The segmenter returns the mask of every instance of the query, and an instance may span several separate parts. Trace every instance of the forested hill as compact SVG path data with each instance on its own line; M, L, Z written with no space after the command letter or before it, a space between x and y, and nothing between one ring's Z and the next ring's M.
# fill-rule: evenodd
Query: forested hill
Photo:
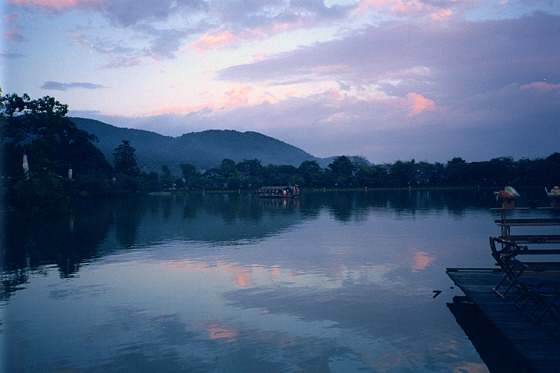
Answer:
M319 160L303 150L268 136L254 132L241 132L230 130L210 130L185 134L179 137L173 137L165 136L149 131L116 127L96 120L70 117L77 127L97 136L100 141L95 144L103 153L108 161L112 163L114 150L124 140L130 141L130 145L136 149L138 165L142 171L148 172L152 171L161 172L162 165L166 165L174 172L178 172L180 164L188 163L194 165L200 170L218 167L223 159L230 159L236 162L253 159L259 159L263 165L273 164L278 165L292 165L297 167L305 160Z

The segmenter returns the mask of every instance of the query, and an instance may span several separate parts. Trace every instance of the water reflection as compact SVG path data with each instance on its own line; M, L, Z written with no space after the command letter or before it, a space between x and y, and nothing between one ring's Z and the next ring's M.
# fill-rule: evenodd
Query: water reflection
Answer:
M5 288L4 307L8 312L5 324L9 371L55 370L104 371L145 369L155 371L304 371L390 371L485 371L486 368L444 305L453 294L443 268L450 266L487 266L491 261L486 249L488 233L493 229L484 193L470 200L457 191L402 191L319 192L303 194L299 200L259 200L248 194L188 194L99 202L75 206L69 215L38 222L10 213L6 228L6 260L3 273ZM446 290L439 298L432 299L433 289Z
M322 211L327 211L337 222L359 222L372 211L389 211L393 214L411 216L424 211L434 212L448 211L457 216L470 209L492 205L493 197L490 191L464 190L433 191L427 190L395 190L389 191L324 192L304 193L300 199L256 199L249 193L199 194L185 194L144 198L97 201L75 205L69 214L39 219L8 212L5 219L4 260L4 271L10 273L9 279L5 279L8 291L27 280L27 270L37 268L45 264L56 264L62 278L71 276L78 271L83 262L124 249L139 247L171 239L228 244L257 240L276 235L302 222L317 219ZM426 268L435 258L411 246L411 260L416 269Z
M161 233L161 222L174 225L169 231L174 230L176 234L187 233L179 226L188 221L198 221L201 216L210 217L213 223L225 226L238 223L261 222L270 216L289 215L298 220L316 217L325 208L336 220L345 222L362 217L370 210L386 209L398 214L414 214L424 211L445 211L459 215L473 208L485 209L497 205L491 190L466 189L462 190L408 190L304 193L299 200L270 199L254 199L251 194L243 193L205 194L188 194L169 196L157 196L141 199L122 199L114 201L98 201L76 205L70 214L49 218L46 222L9 211L6 217L5 241L8 258L7 269L21 268L29 255L32 261L40 258L36 256L24 254L26 249L32 252L39 245L47 263L55 256L68 258L70 252L84 253L83 258L103 240L109 229L116 229L118 242L126 248L141 244L144 237L136 237L141 224L143 233L146 229ZM270 224L262 230L252 232L254 238L266 236L274 227ZM212 241L216 239L213 231L194 239ZM235 229L221 235L225 241L235 240ZM155 227L145 223L149 219L159 222ZM70 249L66 255L59 250Z

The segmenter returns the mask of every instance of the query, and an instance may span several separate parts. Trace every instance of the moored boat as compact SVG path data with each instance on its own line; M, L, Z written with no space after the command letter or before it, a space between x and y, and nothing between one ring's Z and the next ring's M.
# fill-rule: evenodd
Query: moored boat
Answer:
M293 186L263 186L256 191L256 196L260 198L296 198L299 194L299 189L297 185Z

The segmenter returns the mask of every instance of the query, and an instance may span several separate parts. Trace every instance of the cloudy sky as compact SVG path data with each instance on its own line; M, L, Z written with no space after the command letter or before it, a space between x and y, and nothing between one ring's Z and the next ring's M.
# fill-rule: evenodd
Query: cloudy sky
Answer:
M335 155L361 155L376 163L410 160L444 162L458 156L472 162L502 156L536 158L560 151L560 0L165 0L7 0L3 3L3 42L0 49L3 93L29 94L33 99L49 95L69 105L70 115L98 119L117 126L141 128L172 136L208 129L230 129L261 132L301 148L320 158Z

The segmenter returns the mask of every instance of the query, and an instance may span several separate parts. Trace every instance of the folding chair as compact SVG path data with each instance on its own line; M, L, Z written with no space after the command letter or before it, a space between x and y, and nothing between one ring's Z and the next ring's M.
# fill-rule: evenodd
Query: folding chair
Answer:
M544 315L545 311L543 311L538 318L535 314L540 308L542 309L546 308L545 299L557 297L560 293L560 288L548 285L541 281L536 285L537 279L535 282L528 285L520 281L520 286L522 289L521 293L514 303L514 304L518 309L522 309L527 305L531 303L533 304L533 309L528 314L532 320L538 322L540 318ZM525 299L521 304L520 301L524 299Z
M532 298L535 303L533 310L529 313L529 317L536 322L540 322L547 313L555 324L555 329L560 326L560 288L556 286L551 286L544 288L528 288L532 293Z
M521 250L526 250L527 246L521 246L512 241L508 241L498 237L491 236L489 239L492 255L501 268L504 275L497 285L492 290L501 297L504 298L509 291L514 287L521 291L522 295L525 290L523 284L527 285L534 284L539 281L533 278L525 278L521 277L527 267L527 265L515 258ZM510 284L504 289L506 290L500 291L500 286L506 286L507 281ZM501 248L499 250L496 244L500 244Z

